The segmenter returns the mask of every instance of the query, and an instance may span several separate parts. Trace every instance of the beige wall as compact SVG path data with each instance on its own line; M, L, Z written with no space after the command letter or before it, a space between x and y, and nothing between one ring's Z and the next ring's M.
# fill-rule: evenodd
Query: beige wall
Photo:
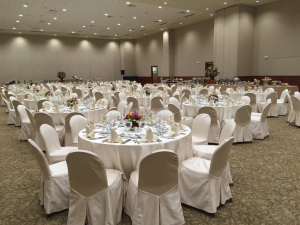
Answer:
M136 75L135 64L135 40L121 40L120 43L121 62L121 69L125 70L125 76L132 76Z
M143 77L151 77L151 66L158 66L158 76L162 76L160 75L163 74L163 46L162 33L158 33L158 34L153 35L142 38L136 40L135 50L136 64L136 72L138 76Z
M108 40L92 40L86 39L58 37L52 37L28 35L22 35L0 34L0 81L5 81L13 79L26 79L41 80L46 78L55 80L57 71L61 70L65 71L68 77L76 76L87 79L94 78L100 78L121 79L120 72L121 67L120 60L120 51L119 42Z
M299 11L300 7L300 0L282 0L277 2L256 7L255 12L255 27L254 50L253 61L254 59L253 74L256 75L266 76L269 75L300 75L300 15ZM269 56L269 59L264 59L264 56Z
M174 53L174 60L175 76L181 77L188 76L205 76L205 62L213 61L214 37L214 19L209 20L187 26L173 30ZM199 62L200 64L196 63Z

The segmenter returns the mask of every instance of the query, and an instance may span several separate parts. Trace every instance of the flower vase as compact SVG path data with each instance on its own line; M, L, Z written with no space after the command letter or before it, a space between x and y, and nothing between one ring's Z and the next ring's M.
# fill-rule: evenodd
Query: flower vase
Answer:
M214 80L216 78L214 76L210 76L210 80Z
M65 83L65 80L61 79L58 81L61 83Z

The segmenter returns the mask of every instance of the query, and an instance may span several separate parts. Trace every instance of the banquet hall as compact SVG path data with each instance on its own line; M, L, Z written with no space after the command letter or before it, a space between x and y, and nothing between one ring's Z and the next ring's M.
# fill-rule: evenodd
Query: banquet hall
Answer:
M300 1L294 0L85 0L0 0L0 171L0 224L64 224L73 225L126 224L162 225L201 224L300 224L299 198L300 142L300 23Z

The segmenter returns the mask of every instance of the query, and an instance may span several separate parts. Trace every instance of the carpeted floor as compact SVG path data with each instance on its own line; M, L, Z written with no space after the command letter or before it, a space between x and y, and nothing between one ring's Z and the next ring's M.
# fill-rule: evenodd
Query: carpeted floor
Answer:
M233 202L220 207L214 218L199 210L183 205L184 217L187 224L300 224L300 129L286 124L286 117L268 118L270 136L263 141L257 140L250 144L239 144L233 146L230 157L230 165L234 183L232 188ZM4 107L0 107L0 211L0 224L66 224L68 210L48 216L44 212L38 201L38 197L41 174L28 142L22 142L18 140L20 128L6 125L7 116ZM131 224L130 218L123 213L121 224Z

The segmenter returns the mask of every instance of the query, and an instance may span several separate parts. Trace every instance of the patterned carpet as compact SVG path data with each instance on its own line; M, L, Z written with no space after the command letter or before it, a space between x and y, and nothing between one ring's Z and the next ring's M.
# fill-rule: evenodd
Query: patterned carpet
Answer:
M286 117L268 119L271 136L262 141L255 141L250 144L239 144L233 146L230 157L230 164L234 182L234 186L231 188L233 196L233 202L220 207L214 218L199 210L184 205L183 208L186 224L300 224L300 159L300 129L286 124ZM47 216L38 201L39 185L41 174L29 144L18 140L20 129L13 126L6 126L7 117L4 107L0 107L0 180L0 224L66 224L68 210ZM131 224L130 218L123 213L121 224Z

